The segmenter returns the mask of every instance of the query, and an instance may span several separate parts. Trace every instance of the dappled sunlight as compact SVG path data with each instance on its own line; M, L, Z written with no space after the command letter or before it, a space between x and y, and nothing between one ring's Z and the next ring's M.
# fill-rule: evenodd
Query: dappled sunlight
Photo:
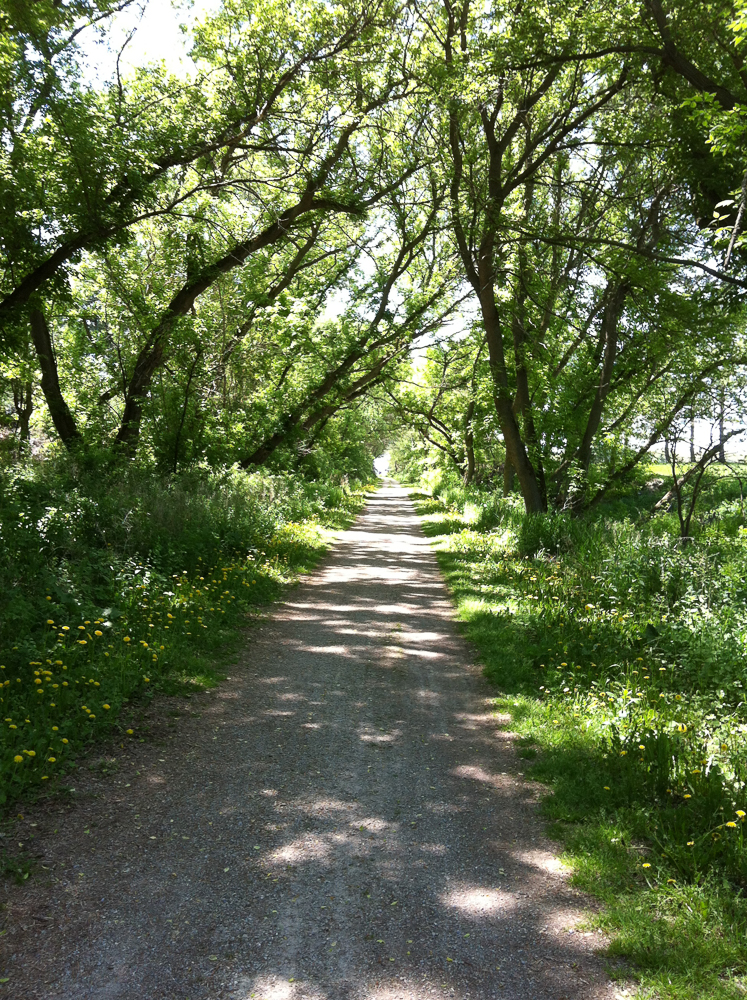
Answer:
M452 769L450 773L458 777L465 778L488 785L495 789L504 788L512 782L505 774L494 774L477 765L461 765Z
M208 993L191 987L173 996L219 996L239 1000L425 1000L442 993L462 1000L590 998L571 963L591 982L598 973L588 939L565 932L579 919L576 899L548 845L540 840L531 792L510 773L515 763L467 649L451 624L451 609L431 554L399 492L391 490L398 517L393 527L386 508L362 516L359 530L342 534L332 560L253 634L244 671L232 668L231 698L206 701L200 772L192 786L175 786L160 759L145 780L155 793L134 832L146 844L137 867L116 876L128 928L102 921L101 940L135 942L128 967L149 969L150 955L140 943L157 939L160 966L178 981L187 966L210 984ZM190 817L171 825L175 800L191 801ZM73 888L94 909L100 897L85 896L80 877ZM114 858L120 849L115 838L108 849ZM157 889L165 871L169 892Z
M402 734L400 730L394 730L389 733L372 732L368 730L368 727L363 727L363 731L359 731L359 738L365 742L382 744L387 743L394 743Z
M440 897L444 906L454 908L467 917L473 917L477 919L486 914L496 914L505 916L513 911L518 904L517 896L500 889L484 887L464 886L451 890Z

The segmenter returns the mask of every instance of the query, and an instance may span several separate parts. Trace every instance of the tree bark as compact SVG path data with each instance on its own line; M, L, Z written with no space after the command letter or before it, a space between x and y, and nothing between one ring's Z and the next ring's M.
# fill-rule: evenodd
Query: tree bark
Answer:
M717 461L721 464L726 464L725 445L726 438L725 435L725 393L722 388L719 394L719 415L718 419L719 433L719 445Z
M464 485L469 486L474 479L475 471L474 436L472 422L475 406L475 400L471 399L464 417L464 444L465 452L464 475Z
M43 312L38 308L33 308L30 313L31 336L41 371L41 387L55 428L64 445L70 450L80 442L81 436L74 418L62 394L59 382L57 365L52 345L50 331Z
M19 442L22 446L30 440L30 419L33 412L33 386L30 380L25 383L15 379L13 384L14 406L18 418L19 436Z
M612 376L617 355L619 320L629 289L628 282L622 282L610 290L602 313L602 331L604 350L599 382L589 413L584 434L577 452L577 458L584 471L588 472L591 460L592 445L601 423L606 401L609 394Z
M696 463L695 444L694 442L695 438L695 423L693 411L691 409L690 418L690 426L689 447L690 463Z

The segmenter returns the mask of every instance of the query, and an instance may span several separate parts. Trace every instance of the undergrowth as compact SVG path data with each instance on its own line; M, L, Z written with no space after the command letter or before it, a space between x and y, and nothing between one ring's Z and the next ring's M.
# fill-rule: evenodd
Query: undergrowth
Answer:
M743 997L747 964L747 855L744 842L747 711L747 535L727 502L695 543L683 545L671 514L642 520L572 519L564 515L526 517L515 500L454 488L439 497L415 492L427 535L439 536L438 556L468 635L480 651L488 677L499 687L496 709L510 714L530 776L550 787L543 805L555 835L563 841L578 885L602 898L606 905L597 921L612 935L611 954L626 957L639 980L643 995L680 1000Z
M112 728L122 737L138 735L119 722L121 708L136 699L149 698L156 689L173 695L214 686L252 610L276 596L282 586L312 567L329 542L329 529L346 525L362 504L365 491L344 486L311 484L296 476L196 470L178 477L162 478L142 467L88 470L47 462L6 471L0 481L0 801L6 803L75 767L75 751Z

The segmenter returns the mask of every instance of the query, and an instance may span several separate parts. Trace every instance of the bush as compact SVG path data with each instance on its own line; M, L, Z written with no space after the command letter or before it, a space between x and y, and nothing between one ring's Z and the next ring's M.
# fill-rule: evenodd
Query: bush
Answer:
M155 687L215 683L212 656L232 638L248 607L274 596L280 584L315 559L325 542L318 525L337 523L358 508L362 496L340 485L312 484L298 476L194 469L177 477L161 477L141 466L75 469L67 457L4 472L0 482L0 712L0 802L65 770L74 750L95 733L116 722L120 708L132 697L146 695Z

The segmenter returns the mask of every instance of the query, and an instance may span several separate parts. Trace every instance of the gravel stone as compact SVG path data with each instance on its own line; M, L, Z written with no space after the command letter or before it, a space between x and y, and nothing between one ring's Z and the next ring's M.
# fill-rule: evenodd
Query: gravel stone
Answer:
M116 747L116 778L95 773L76 779L76 805L56 811L30 804L16 832L40 853L43 869L23 887L5 888L5 935L0 938L1 997L82 1000L425 1000L436 995L477 1000L609 1000L621 994L604 972L601 935L577 929L590 903L571 887L536 812L537 789L524 780L506 723L491 710L491 693L471 650L455 628L453 606L406 492L390 482L374 494L354 526L342 534L323 564L252 632L230 679L213 692L191 700L196 713L157 730L155 742Z

